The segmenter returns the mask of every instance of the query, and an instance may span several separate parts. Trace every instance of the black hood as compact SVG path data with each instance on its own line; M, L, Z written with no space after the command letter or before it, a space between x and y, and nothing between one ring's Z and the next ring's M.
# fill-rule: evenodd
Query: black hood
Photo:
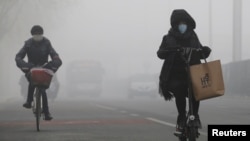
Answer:
M188 12L183 9L177 9L173 11L171 17L171 24L172 28L173 28L179 24L179 22L186 22L191 29L195 29L196 25L195 21L194 20L189 14Z

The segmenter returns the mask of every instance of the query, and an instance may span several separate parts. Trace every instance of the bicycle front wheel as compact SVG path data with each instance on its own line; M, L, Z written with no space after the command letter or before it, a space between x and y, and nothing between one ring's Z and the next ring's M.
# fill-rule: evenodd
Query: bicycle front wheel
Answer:
M194 127L190 127L189 130L188 135L189 133L188 137L188 141L196 141L197 133L197 128Z
M36 105L36 115L35 113L36 117L36 123L37 131L40 131L40 121L42 109L41 108L41 94L39 90L40 89L36 89L36 103L35 101Z
M187 141L187 138L184 136L180 137L179 136L179 141Z

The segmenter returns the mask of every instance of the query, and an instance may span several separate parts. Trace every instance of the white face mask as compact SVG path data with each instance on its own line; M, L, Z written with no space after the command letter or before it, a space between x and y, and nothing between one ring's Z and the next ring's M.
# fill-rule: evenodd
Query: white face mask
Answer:
M33 40L36 41L41 41L43 39L43 35L33 35Z
M184 34L185 33L187 29L187 25L183 23L182 23L180 24L179 24L178 28L181 34Z

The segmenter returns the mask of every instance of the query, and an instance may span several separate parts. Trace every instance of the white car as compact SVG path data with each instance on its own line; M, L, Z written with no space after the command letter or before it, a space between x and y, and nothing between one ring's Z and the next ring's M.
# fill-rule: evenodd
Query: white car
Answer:
M135 74L137 75L133 75L129 78L128 91L128 97L131 98L135 97L136 96L147 96L152 98L156 98L158 95L157 91L158 89L157 79L156 75L152 74Z

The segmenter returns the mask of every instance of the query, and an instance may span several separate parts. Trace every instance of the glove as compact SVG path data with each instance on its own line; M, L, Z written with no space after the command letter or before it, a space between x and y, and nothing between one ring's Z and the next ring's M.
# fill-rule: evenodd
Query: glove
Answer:
M22 67L21 69L24 73L28 73L30 70L30 69L26 67Z
M53 62L50 62L48 63L44 66L42 67L44 68L52 70L54 73L56 72L58 68L54 67L55 66L51 63Z
M30 63L27 63L20 68L24 73L28 73L30 70L31 69L36 66Z
M211 53L211 49L209 47L205 46L204 45L201 49L202 57L202 59L206 59L210 54Z

